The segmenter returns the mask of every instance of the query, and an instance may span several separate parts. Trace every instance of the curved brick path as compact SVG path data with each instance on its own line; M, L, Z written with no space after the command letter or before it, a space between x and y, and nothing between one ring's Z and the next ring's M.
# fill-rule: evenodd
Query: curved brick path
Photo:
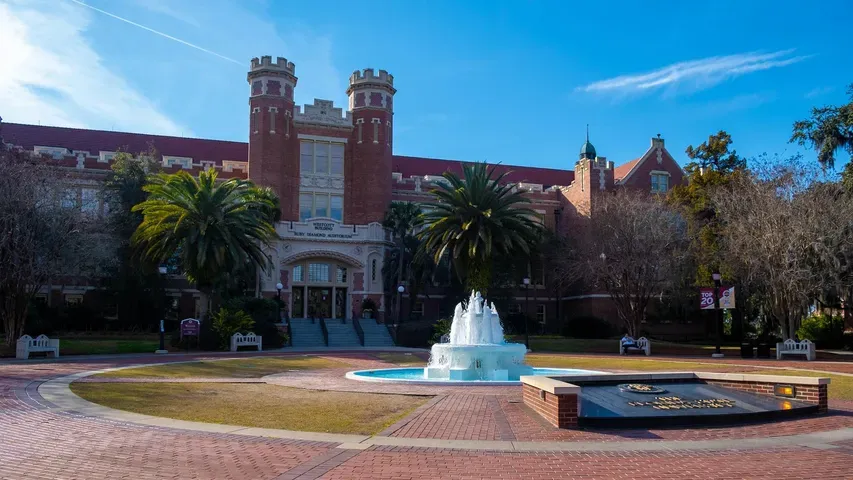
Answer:
M853 403L832 401L830 415L781 423L714 429L607 432L561 431L546 426L529 414L512 393L446 391L405 420L382 433L390 439L440 438L474 440L622 442L616 451L596 450L595 444L576 444L592 448L570 452L502 452L374 445L363 450L353 445L265 438L243 435L199 432L117 422L59 409L40 396L37 388L43 381L75 373L118 366L192 358L138 358L0 364L0 479L71 478L92 479L111 478L394 478L647 478L853 478L853 441L811 440L803 446L786 445L741 449L743 439L853 428ZM707 439L733 439L729 445L709 450L677 448L652 449L663 440L703 440ZM853 373L853 364L786 362L767 362L767 366L786 366ZM348 354L344 360L368 369L378 363L366 354Z

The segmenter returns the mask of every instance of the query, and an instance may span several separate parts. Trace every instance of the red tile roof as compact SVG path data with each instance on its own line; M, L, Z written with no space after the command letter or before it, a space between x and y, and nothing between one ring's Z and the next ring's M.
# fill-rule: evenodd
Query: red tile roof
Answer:
M72 150L87 151L94 155L101 151L115 151L123 149L131 153L148 151L150 143L162 155L190 157L197 161L213 161L220 165L222 160L248 161L248 143L238 142L94 130L9 123L1 123L0 132L6 142L29 149L38 146L62 147ZM498 172L510 172L506 177L508 181L541 184L546 187L554 185L569 185L574 179L574 171L500 164L496 166ZM394 155L393 160L393 171L402 173L404 177L430 175L440 175L446 171L461 172L462 161Z
M570 170L564 170L499 164L495 166L498 173L509 172L505 178L511 182L523 182L537 184L541 184L546 187L555 185L568 186L574 179L574 172ZM461 173L463 164L470 162L396 155L393 158L393 171L402 173L403 177L430 175L440 175L446 171Z
M190 157L197 161L215 161L218 165L224 160L246 161L248 157L248 145L244 142L237 142L118 132L9 123L1 123L0 132L5 142L29 149L38 146L63 147L72 150L87 151L96 156L99 151L116 151L122 148L132 154L148 151L150 143L162 155Z
M634 166L640 161L642 157L641 157L615 167L614 170L614 178L616 182L627 176Z

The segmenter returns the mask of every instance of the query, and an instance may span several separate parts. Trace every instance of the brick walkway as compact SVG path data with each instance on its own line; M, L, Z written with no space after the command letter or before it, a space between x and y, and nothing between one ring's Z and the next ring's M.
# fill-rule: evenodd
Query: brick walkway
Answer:
M335 443L275 439L244 435L207 433L138 425L85 416L55 408L39 395L37 386L45 380L79 372L126 365L169 361L177 358L150 357L62 362L11 363L0 365L0 479L213 478L253 479L362 478L414 479L419 478L749 478L853 478L853 440L820 444L738 450L736 446L709 451L691 450L636 451L650 441L759 438L853 428L853 402L832 402L830 415L785 422L712 429L605 431L561 431L543 424L520 403L517 396L502 386L492 391L448 391L385 433L390 438L427 438L453 440L608 442L637 442L637 450L546 453L498 452L426 448L371 446L364 450ZM765 366L853 372L852 364L788 362L771 362ZM326 355L367 369L380 365L376 358L364 354ZM743 363L734 358L724 363Z

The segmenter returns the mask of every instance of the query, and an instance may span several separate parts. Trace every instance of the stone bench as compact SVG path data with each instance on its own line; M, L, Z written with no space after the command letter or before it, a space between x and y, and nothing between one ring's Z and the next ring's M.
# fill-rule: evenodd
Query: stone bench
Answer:
M248 346L256 346L258 351L262 351L262 336L250 332L245 335L238 333L234 334L231 339L231 351L236 352L239 347Z
M28 335L24 335L17 340L16 351L16 359L28 359L30 353L37 352L44 352L51 353L55 359L59 356L59 339L51 339L42 334L34 339Z
M632 343L635 345L628 346L627 349L628 352L633 351L644 352L646 356L650 356L650 341L645 337L641 337L636 341L631 337L623 337L619 342L619 351L620 355L628 353L624 347L625 343Z
M816 357L815 344L809 340L806 339L798 342L792 339L788 339L783 342L776 344L777 359L781 360L784 355L801 355L805 356L807 361L813 361Z

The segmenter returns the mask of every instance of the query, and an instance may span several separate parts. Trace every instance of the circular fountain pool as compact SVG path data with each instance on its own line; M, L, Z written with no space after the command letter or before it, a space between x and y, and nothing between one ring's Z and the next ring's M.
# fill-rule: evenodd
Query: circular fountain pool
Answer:
M520 385L519 376L509 377L505 380L471 379L462 380L427 378L423 367L420 368L399 368L364 370L348 372L346 378L355 380L379 382L401 382L427 384L481 385ZM527 367L526 375L539 375L560 376L583 375L604 374L604 372L576 369L542 368Z

